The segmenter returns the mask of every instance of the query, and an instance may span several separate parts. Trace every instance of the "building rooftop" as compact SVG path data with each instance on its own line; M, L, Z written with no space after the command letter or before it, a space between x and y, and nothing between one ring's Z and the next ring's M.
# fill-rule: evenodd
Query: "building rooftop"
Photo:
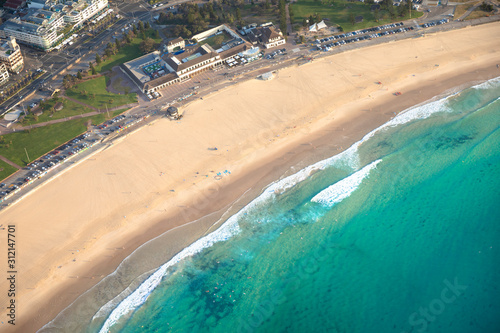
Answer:
M183 41L183 38L182 37L178 37L178 38L168 41L167 44L169 46L174 45L178 43Z
M154 52L147 54L135 59L125 63L124 64L137 79L143 84L150 81L150 76L145 73L142 69L143 66L148 63L153 62L160 59L160 51L154 51Z
M200 47L195 46L186 48L185 52L179 55L184 58L180 59L175 55L168 54L163 56L163 60L175 71L177 72L192 66L216 56L217 56L217 52L208 44L205 44Z
M51 23L60 17L60 14L53 12L45 10L39 9L28 9L26 15L21 18L18 17L10 19L2 25L2 29L8 29L31 34L37 35L41 35L46 34L47 30L51 29Z
M16 38L11 37L11 38L6 40L2 40L0 46L0 56L3 57L7 57L14 52L20 49L20 48L15 39Z

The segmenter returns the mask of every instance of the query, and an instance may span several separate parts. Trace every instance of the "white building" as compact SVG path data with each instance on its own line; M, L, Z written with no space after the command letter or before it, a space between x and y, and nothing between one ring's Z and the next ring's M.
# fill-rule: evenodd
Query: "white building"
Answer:
M18 74L24 67L24 60L21 51L20 46L16 43L16 39L12 36L7 40L2 42L0 46L0 62L3 63L10 72Z
M272 25L272 23L267 23L252 29L247 33L248 40L254 45L258 43L269 49L287 43L281 31Z
M179 47L180 49L184 49L185 47L185 42L183 38L179 37L177 38L172 40L167 43L167 52L171 53L173 52L175 48Z
M7 69L5 65L6 64L0 63L0 85L2 85L6 83L9 77L9 74Z
M64 24L64 20L62 15L56 12L37 9L29 9L27 14L21 18L18 17L10 19L0 28L1 29L0 36L7 37L15 37L17 41L29 45L45 50L50 49L63 35L58 31Z
M81 26L84 22L98 13L108 6L108 0L80 0L76 1L60 0L32 0L29 6L28 12L23 18L17 17L9 20L0 27L0 37L15 37L19 42L45 50L50 50L63 36L62 31L65 25L70 24L74 26ZM46 9L40 9L41 6Z
M55 11L60 10L64 13L64 20L67 24L71 24L76 26L80 25L103 9L107 7L108 3L108 0L81 0L77 1L65 1L55 6L50 9Z

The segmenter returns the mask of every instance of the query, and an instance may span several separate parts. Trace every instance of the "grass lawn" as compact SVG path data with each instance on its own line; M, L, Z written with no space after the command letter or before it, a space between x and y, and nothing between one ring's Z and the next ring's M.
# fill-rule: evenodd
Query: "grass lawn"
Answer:
M454 19L457 19L463 15L469 9L473 6L475 5L471 3L469 4L465 4L457 5L454 12Z
M53 108L56 103L55 99L51 99L45 102L43 108L43 115L38 116L38 120L33 119L35 118L33 114L29 114L22 123L24 126L68 117L83 114L94 111L90 108L79 104L73 101L62 98L60 98L57 100L63 103L63 109L59 111L53 111Z
M106 88L109 79L106 75L86 81L82 82L71 88L66 91L66 96L70 97L89 105L102 109L106 107L110 108L137 102L137 98L135 93L130 93L126 95L115 94L107 91ZM85 96L82 92L86 92Z
M27 150L31 161L35 160L49 152L55 148L86 131L89 122L93 125L97 125L128 110L125 108L110 112L110 118L104 113L80 119L71 120L63 123L59 123L33 129L29 133L26 131L16 133L12 133L3 135L3 143L0 143L0 154L15 163L21 166L26 166L28 162L24 148ZM16 171L16 169L0 160L0 179L4 179Z
M478 18L485 17L492 15L479 9L476 9L468 15L465 19L466 20L470 20Z
M0 181L6 178L12 174L17 171L17 169L8 164L1 160L0 161Z
M15 133L11 133L3 135L5 144L0 144L0 154L15 163L21 166L26 166L28 162L24 148L26 149L32 162L33 161L60 145L86 131L87 129L87 123L91 118L83 118L32 129L29 133L26 131Z
M246 24L252 23L263 24L261 23L274 22L275 24L279 24L279 15L276 8L271 6L271 8L267 10L263 9L258 9L257 4L253 5L249 4L245 4L241 9L241 15Z
M95 66L96 72L102 72L110 70L113 67L118 65L129 61L143 55L139 47L140 43L142 42L142 38L133 38L131 43L123 46L120 49L117 53L104 61L100 64ZM160 43L162 41L161 38L153 38L155 33L154 29L148 29L146 32L146 36L152 38L156 43Z
M402 17L398 15L393 19L391 19L388 11L381 8L379 12L379 21L375 22L375 12L371 11L371 7L368 3L354 2L350 2L343 0L338 0L333 3L322 4L320 1L308 0L299 0L292 5L294 14L294 24L301 24L304 18L308 19L310 15L320 14L321 18L325 19L328 26L340 25L345 32L381 25L392 22L397 22L409 19L409 15ZM352 24L350 19L353 14L354 17L363 16L363 21L358 23ZM420 17L424 14L416 11L412 11L412 18ZM393 8L397 11L397 6Z
M470 20L483 17L488 17L486 16L492 15L492 12L486 12L480 9L481 8L477 8L471 12L465 19L466 20Z
M209 44L210 46L216 50L220 48L222 45L222 43L226 42L234 38L227 33L228 32L223 31L223 33L206 39L199 43L200 46L205 44Z

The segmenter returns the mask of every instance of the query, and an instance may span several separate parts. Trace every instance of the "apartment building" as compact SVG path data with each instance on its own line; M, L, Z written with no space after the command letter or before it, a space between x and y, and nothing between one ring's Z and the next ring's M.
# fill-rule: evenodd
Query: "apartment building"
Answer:
M8 71L5 65L6 64L0 63L0 85L2 85L6 83L8 81L9 75Z
M27 13L23 18L18 17L10 19L3 24L0 28L0 37L15 37L17 41L44 50L49 50L57 41L64 36L58 31L63 27L64 23L63 17L60 13L39 9L28 9Z
M0 62L5 65L8 71L18 74L22 70L24 66L24 62L20 47L17 43L15 38L11 36L8 40L5 41L0 44Z
M31 7L25 16L12 18L4 23L0 28L0 37L15 37L18 42L25 44L44 50L50 50L63 36L62 31L65 26L69 24L76 27L81 25L87 20L97 14L108 6L108 0L80 0L76 1L60 0L44 1L34 0L30 4Z

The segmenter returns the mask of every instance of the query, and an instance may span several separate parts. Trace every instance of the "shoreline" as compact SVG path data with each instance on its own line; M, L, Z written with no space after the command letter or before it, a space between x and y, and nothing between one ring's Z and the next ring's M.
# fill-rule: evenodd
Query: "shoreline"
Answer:
M271 129L257 136L260 146L248 151L247 155L235 154L241 158L226 157L232 174L228 179L227 184L221 184L213 181L209 184L200 185L201 189L185 194L180 202L185 201L188 206L197 206L195 212L180 206L177 212L171 211L167 214L157 214L156 218L149 212L142 211L136 212L136 217L146 213L142 220L153 219L148 222L149 229L138 236L130 232L120 240L128 246L110 259L101 258L88 267L81 269L83 276L92 276L106 268L115 267L136 248L158 235L171 230L172 238L179 237L174 244L168 244L171 256L205 234L211 227L219 214L223 214L226 207L237 198L246 193L227 215L232 214L255 197L263 187L295 168L299 169L314 162L341 152L370 131L391 119L394 113L424 102L458 87L471 86L478 82L500 76L500 72L491 69L495 62L492 58L486 63L468 67L464 73L456 74L456 69L431 68L416 74L424 76L414 83L408 81L412 78L388 78L387 92L372 89L368 97L350 96L353 101L335 106L335 115L328 110L315 115L314 119L307 119L307 113L296 131L292 127L282 132L282 126L278 119L272 123ZM69 303L68 290L80 295L97 283L96 279L81 280L71 283L63 283L58 292L52 292L51 301L48 296L43 303L48 304L51 309L43 314L34 314L30 321L27 314L23 320L23 331L34 331L50 320ZM359 49L323 58L314 63L301 66L306 69L311 66L324 65L335 57L348 56L350 52L362 54L365 49ZM281 70L276 80L286 81L286 75L299 70L295 67ZM192 110L199 105L201 101L195 101L186 107L186 119L190 120ZM398 83L397 88L404 91L404 95L397 97L389 95L395 88L393 82ZM185 223L206 215L215 211L215 216L190 224ZM229 98L220 94L210 94L205 100ZM164 199L158 198L147 206L160 207ZM246 81L234 87L227 88L241 92ZM130 137L110 149L126 149L121 145L131 139ZM166 262L169 254L164 254L159 260ZM281 135L286 132L288 137L276 139L276 135ZM331 133L343 134L332 140ZM249 155L252 163L241 163L243 158L248 162ZM433 80L432 71L439 77ZM495 26L485 25L495 31ZM262 82L249 84L255 86ZM107 237L103 234L101 242ZM456 34L464 31L452 31ZM381 48L379 45L369 48ZM240 160L240 165L233 163ZM150 261L149 266L156 265Z

